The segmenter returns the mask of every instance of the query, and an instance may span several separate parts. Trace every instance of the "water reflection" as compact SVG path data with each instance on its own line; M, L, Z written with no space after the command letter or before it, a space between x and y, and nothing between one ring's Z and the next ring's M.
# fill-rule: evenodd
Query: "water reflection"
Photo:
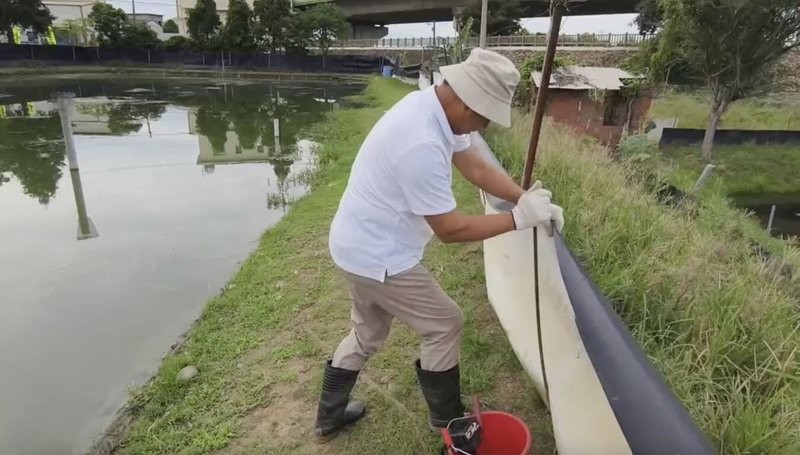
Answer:
M773 205L775 207L774 216L772 220L772 235L786 238L791 237L800 237L800 193L784 193L774 194L765 193L761 194L736 194L731 196L735 204L753 213L758 219L766 230L769 223Z
M0 453L83 453L93 438L109 423L131 384L141 384L153 373L165 349L195 320L207 299L217 293L253 249L264 229L279 220L291 202L308 190L301 177L314 158L313 144L303 138L302 130L337 104L315 100L338 99L361 89L357 86L318 86L298 84L219 84L193 80L149 81L111 80L0 84L0 240L4 260L0 262L0 366L14 374L0 375ZM74 133L75 157L68 157L54 95L58 91L75 93L69 124ZM76 242L76 227L79 238L100 233L91 240Z
M75 135L100 136L153 135L152 124L158 122L170 106L186 111L187 134L198 136L198 164L208 173L213 173L215 165L251 162L270 163L282 182L288 175L287 167L293 162L301 127L320 120L325 110L335 108L337 92L327 87L299 86L278 88L273 85L224 83L213 85L186 82L176 87L167 83L148 82L149 88L130 88L119 82L111 82L100 85L53 83L51 89L16 87L12 96L0 99L0 137L0 186L16 178L24 188L24 192L46 206L55 193L66 159L57 109L51 98L54 91L71 91L77 95L71 113L72 127ZM280 124L280 135L275 135L275 119ZM345 94L356 89L343 87Z

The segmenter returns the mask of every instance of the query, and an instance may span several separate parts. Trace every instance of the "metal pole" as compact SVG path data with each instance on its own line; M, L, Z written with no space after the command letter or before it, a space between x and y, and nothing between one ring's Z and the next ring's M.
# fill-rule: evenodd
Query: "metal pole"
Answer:
M73 94L60 94L57 99L57 106L59 113L70 172L73 189L78 215L78 232L77 236L78 240L93 238L98 236L96 229L87 214L85 202L80 176L71 122L71 114L73 98Z
M770 235L772 234L772 228L774 220L774 218L776 210L776 205L772 205L771 211L768 223L767 230Z
M482 0L481 20L480 35L480 40L479 44L480 48L485 48L486 46L487 25L488 15L488 0Z
M712 171L715 169L715 165L709 163L704 169L701 175L695 185L692 191L697 191L701 189L705 184L711 175Z
M132 2L132 20L135 24L136 20L136 15L135 0L131 0Z
M552 12L551 25L548 38L548 44L542 71L542 77L537 96L532 130L527 158L523 178L523 188L527 190L530 186L540 136L544 113L545 106L547 99L549 88L549 84L560 31L561 20L564 12L564 5L558 0L551 3Z

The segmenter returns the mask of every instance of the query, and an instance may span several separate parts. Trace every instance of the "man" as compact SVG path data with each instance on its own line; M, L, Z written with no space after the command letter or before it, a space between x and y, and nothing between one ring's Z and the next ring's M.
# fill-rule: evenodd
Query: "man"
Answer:
M363 417L366 408L362 402L349 403L350 393L363 366L387 338L394 317L412 328L422 339L421 354L415 365L422 392L429 408L429 424L433 430L444 428L450 420L462 416L465 410L460 397L459 357L464 315L420 263L424 249L434 233L444 243L481 241L503 233L554 223L559 232L563 225L562 209L550 203L550 193L538 184L527 192L481 158L478 152L470 147L468 133L486 128L491 121L508 128L511 123L511 103L520 75L510 60L494 52L476 48L465 62L441 68L445 83L407 95L379 120L364 141L352 167L349 181L330 229L329 247L333 260L345 276L352 302L351 315L352 329L326 365L314 433L321 443L335 436L339 430ZM453 165L472 183L491 194L516 204L511 213L472 216L458 213L451 187L451 174Z

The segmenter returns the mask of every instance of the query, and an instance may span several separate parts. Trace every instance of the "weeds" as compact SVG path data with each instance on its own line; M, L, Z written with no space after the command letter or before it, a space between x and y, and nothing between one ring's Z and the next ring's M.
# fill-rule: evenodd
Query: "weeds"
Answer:
M566 219L565 238L624 321L701 428L712 438L721 453L800 454L800 344L797 284L800 277L795 269L786 277L753 253L752 244L758 226L727 204L717 184L702 193L693 212L662 206L632 163L616 163L603 148L549 123L545 130L535 176L553 191L555 200L564 206ZM518 116L510 130L493 132L488 139L499 159L515 177L520 177L531 119ZM798 264L798 247L774 240L771 244L777 266Z

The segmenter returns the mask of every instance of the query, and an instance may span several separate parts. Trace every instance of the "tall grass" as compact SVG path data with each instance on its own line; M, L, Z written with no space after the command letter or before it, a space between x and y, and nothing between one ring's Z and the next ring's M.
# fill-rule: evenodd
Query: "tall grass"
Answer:
M783 129L800 130L800 102L796 99L788 99L784 96L780 98L764 99L750 99L738 101L732 104L728 111L723 117L720 128L725 129ZM686 128L705 128L711 108L711 103L709 95L703 92L682 93L672 92L667 92L654 103L650 111L649 118L655 118L674 117L679 119L679 127Z
M754 224L729 206L722 195L713 191L689 208L677 209L660 205L630 166L613 161L605 149L566 130L547 123L534 177L543 181L566 211L565 238L624 321L698 424L724 454L800 454L800 316L798 308L800 273L786 264L800 264L800 250L784 242L776 246L780 258L765 262L754 255L751 246ZM521 173L529 132L530 118L518 114L511 130L492 130L488 139L500 161L518 179Z

